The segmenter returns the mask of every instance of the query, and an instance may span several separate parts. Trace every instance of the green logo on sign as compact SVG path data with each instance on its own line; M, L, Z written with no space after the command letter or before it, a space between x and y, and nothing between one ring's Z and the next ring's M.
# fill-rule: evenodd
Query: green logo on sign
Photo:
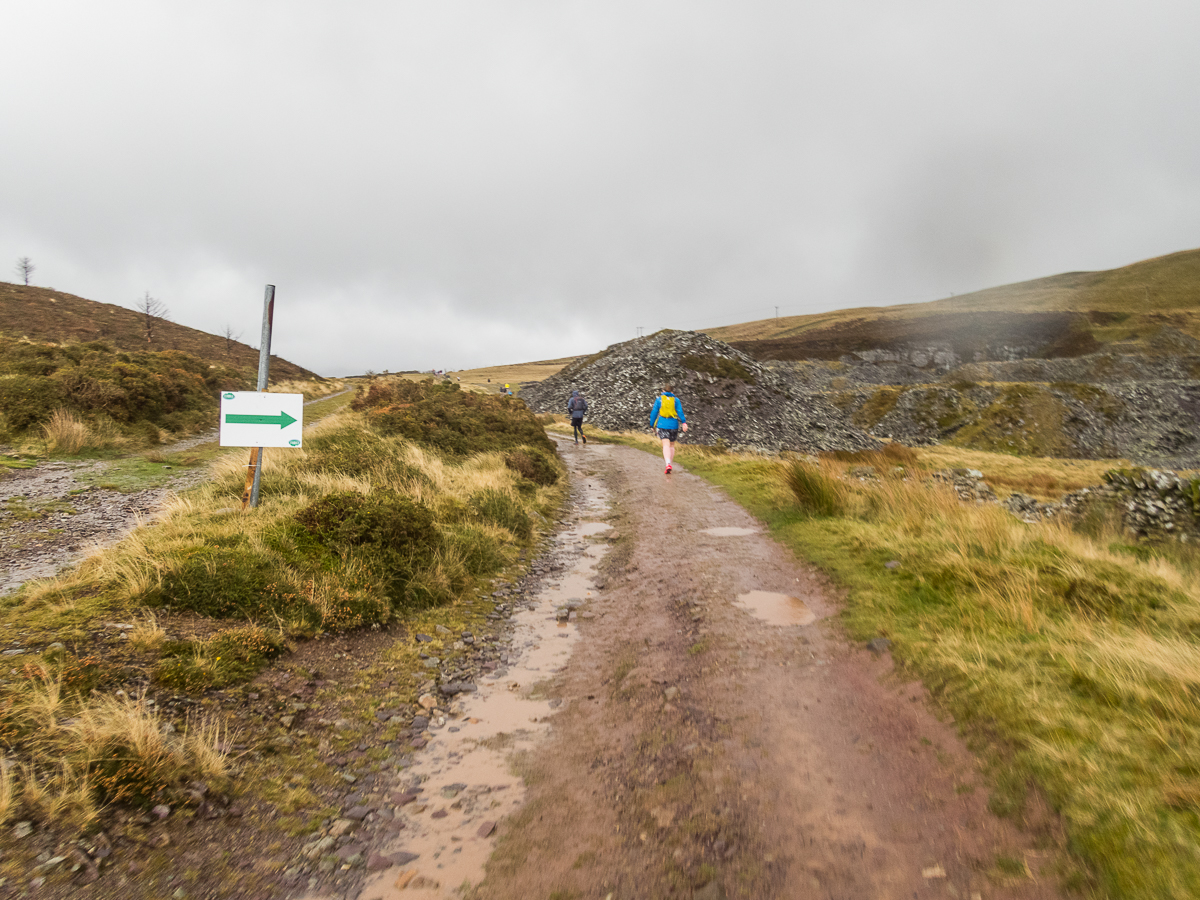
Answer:
M223 393L223 399L230 400L235 399L234 394L229 392Z
M289 441L289 446L296 447L300 446L300 440L294 439Z

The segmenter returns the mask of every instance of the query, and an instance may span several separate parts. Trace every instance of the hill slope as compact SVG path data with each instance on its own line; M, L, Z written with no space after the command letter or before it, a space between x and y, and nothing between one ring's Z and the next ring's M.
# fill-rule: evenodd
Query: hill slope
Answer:
M1105 271L1066 273L925 303L883 307L866 307L707 329L703 332L759 359L836 359L845 354L871 350L898 351L919 346L951 350L962 361L1032 357L1071 357L1094 352L1109 344L1120 343L1124 349L1153 351L1162 341L1163 329L1200 339L1200 250L1188 250Z
M0 282L0 331L18 337L57 343L104 341L119 349L128 351L163 350L178 350L237 369L257 368L259 352L248 345L163 319L156 321L153 341L147 344L141 314L131 309L90 300L51 289ZM271 373L273 381L320 378L315 373L272 354Z

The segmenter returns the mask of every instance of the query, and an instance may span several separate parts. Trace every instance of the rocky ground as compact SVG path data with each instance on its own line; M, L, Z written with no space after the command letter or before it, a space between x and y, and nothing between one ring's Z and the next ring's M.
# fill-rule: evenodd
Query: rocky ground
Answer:
M522 386L521 395L536 412L563 413L572 389L580 389L589 401L588 421L607 430L647 431L649 410L662 383L673 383L689 418L690 440L756 451L860 450L889 439L916 446L952 441L978 449L1034 455L1092 459L1127 458L1139 464L1171 468L1200 467L1200 343L1180 334L1162 336L1162 346L1153 354L1122 354L1119 347L1085 357L969 363L948 368L935 365L933 350L903 354L863 352L836 362L761 362L724 343L695 332L663 331L579 360L542 382Z
M46 462L29 469L0 469L0 595L12 590L29 580L51 576L82 558L92 548L116 542L140 522L152 518L170 492L180 490L206 476L203 470L174 467L177 474L169 475L160 486L128 493L95 485L102 477L107 464L88 460L84 462Z
M704 444L722 443L732 448L771 451L785 449L805 452L865 449L879 443L855 425L821 393L805 392L782 370L769 367L723 343L696 332L665 331L610 347L601 354L579 360L543 382L522 386L521 396L535 412L565 413L566 402L574 389L581 390L590 403L587 419L600 428L616 431L648 431L648 415L661 386L670 383L682 400L689 425L689 438Z

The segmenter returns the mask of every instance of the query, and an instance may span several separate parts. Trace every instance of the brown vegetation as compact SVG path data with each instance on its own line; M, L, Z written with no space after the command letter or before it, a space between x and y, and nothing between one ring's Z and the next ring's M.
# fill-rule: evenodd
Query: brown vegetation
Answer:
M103 341L123 351L178 350L237 369L257 369L259 351L245 344L160 318L154 320L151 333L147 332L145 313L132 308L94 301L51 289L0 282L0 332L33 340L59 343ZM284 359L271 356L272 380L319 378L316 374ZM131 299L131 305L145 302Z

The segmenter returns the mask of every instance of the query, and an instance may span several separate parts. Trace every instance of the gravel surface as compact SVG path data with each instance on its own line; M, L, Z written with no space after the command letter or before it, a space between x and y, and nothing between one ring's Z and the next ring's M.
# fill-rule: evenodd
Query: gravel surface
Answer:
M127 493L95 487L78 479L84 473L100 473L106 468L106 462L82 462L45 462L26 470L0 470L8 475L0 484L0 595L12 591L27 581L51 576L75 564L94 549L117 543L141 522L154 517L169 493L183 489L205 479L208 468L182 469L163 486Z
M1057 898L1054 850L987 811L987 785L952 724L937 720L924 688L893 671L886 639L864 648L848 641L837 619L841 600L823 579L768 536L760 523L713 486L681 469L665 477L655 456L621 446L588 444L563 450L578 477L602 482L611 498L618 538L602 570L602 590L585 608L593 613L565 670L548 683L547 696L563 701L549 739L520 763L532 776L524 812L498 825L502 840L477 896L493 900L535 897L850 898ZM751 613L761 593L778 595L812 615L782 619ZM1024 861L1033 877L1000 883L987 876L998 856Z

